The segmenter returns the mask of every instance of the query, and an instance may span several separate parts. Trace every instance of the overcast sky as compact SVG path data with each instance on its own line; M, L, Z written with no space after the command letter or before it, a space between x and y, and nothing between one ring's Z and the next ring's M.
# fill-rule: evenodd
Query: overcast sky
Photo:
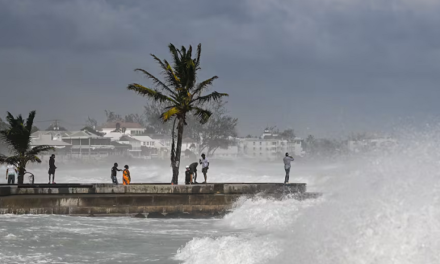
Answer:
M276 125L281 128L294 128L299 135L338 136L354 131L383 132L410 121L417 125L437 118L440 108L440 2L428 0L232 0L211 1L207 0L148 1L72 0L0 0L0 110L3 118L8 110L15 114L37 110L37 121L60 119L62 124L70 129L79 128L88 116L104 121L104 109L123 114L142 112L146 99L126 90L126 85L134 81L151 87L150 81L132 70L139 67L157 73L158 69L149 53L169 59L167 44L172 43L177 46L202 44L202 69L199 78L205 79L215 75L220 76L211 90L230 93L229 106L230 114L239 118L240 135L259 134L266 125ZM49 123L36 123L42 128L48 127Z

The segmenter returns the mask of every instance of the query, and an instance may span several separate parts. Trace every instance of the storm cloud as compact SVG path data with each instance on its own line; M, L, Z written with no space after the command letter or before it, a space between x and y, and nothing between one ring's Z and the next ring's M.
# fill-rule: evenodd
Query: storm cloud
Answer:
M205 1L201 0L151 1L0 0L0 108L2 117L7 111L22 113L35 109L39 120L59 119L70 129L81 127L88 115L103 121L105 108L123 114L142 111L146 100L125 89L128 83L137 82L147 85L152 84L132 70L140 67L159 74L158 69L149 54L152 53L162 58L169 58L167 44L196 45L202 42L202 80L218 74L213 90L230 93L229 106L230 114L239 118L239 131L242 136L249 133L256 135L267 125L277 125L281 128L293 128L302 136L310 134L339 136L353 131L388 131L408 120L414 120L418 124L437 118L439 112L440 50L440 5L437 1L421 0L364 1L358 0L289 0ZM43 128L49 124L40 123Z

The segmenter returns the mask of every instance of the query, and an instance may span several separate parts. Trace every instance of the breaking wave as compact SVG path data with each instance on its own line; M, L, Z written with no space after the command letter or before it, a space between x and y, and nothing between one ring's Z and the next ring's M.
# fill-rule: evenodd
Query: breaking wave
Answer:
M174 258L184 263L244 263L248 264L265 263L333 263L343 264L364 263L387 264L391 263L412 264L440 263L440 201L440 133L436 131L431 133L410 133L402 134L399 145L392 149L382 150L353 158L343 160L337 168L311 175L307 180L308 184L317 182L324 195L319 199L300 202L290 197L280 200L266 199L259 197L251 199L242 198L237 202L233 211L223 218L219 224L235 232L231 235L196 237L180 248ZM302 179L306 179L302 175L298 175Z

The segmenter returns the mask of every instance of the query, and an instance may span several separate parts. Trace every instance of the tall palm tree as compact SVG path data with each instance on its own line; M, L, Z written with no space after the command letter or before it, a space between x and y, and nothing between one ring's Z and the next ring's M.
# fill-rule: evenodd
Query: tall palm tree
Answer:
M0 131L0 140L7 144L9 146L10 152L14 155L10 156L0 155L0 163L4 163L11 164L17 167L18 171L18 184L23 184L23 180L26 169L27 162L34 162L41 163L41 160L36 156L39 154L46 151L53 150L53 148L45 145L37 146L32 148L30 144L31 140L31 133L35 116L35 110L29 113L27 120L24 120L20 114L15 118L9 111L7 117L8 127L5 129Z
M204 104L212 101L216 101L229 94L219 93L215 91L207 95L201 95L218 77L214 76L204 81L197 83L197 74L200 69L201 44L198 45L195 58L192 58L192 47L186 48L182 46L180 50L175 48L174 44L169 44L169 50L172 56L172 65L166 60L162 60L152 54L151 55L161 68L164 82L147 71L142 69L134 70L144 73L154 84L155 88L148 88L136 83L130 84L127 88L151 99L163 105L163 111L160 117L164 122L173 120L172 138L171 161L173 172L172 183L177 184L178 180L181 151L183 133L187 115L193 114L199 119L200 123L205 124L212 114L209 110L203 108ZM174 134L176 122L177 122L177 147L175 147Z

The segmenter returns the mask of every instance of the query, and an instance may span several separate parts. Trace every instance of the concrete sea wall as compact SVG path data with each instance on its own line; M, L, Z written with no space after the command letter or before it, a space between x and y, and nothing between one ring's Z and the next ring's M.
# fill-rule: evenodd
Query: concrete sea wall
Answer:
M306 193L306 183L295 183L287 185L270 183L216 183L213 184L179 185L159 184L134 184L129 186L106 184L67 184L45 185L22 185L18 186L0 185L0 214L51 214L89 216L130 216L156 218L195 217L210 217L223 215L232 208L234 202L241 196L252 196L258 194L264 196L281 197L287 194L293 194L299 199L314 198L320 194Z

